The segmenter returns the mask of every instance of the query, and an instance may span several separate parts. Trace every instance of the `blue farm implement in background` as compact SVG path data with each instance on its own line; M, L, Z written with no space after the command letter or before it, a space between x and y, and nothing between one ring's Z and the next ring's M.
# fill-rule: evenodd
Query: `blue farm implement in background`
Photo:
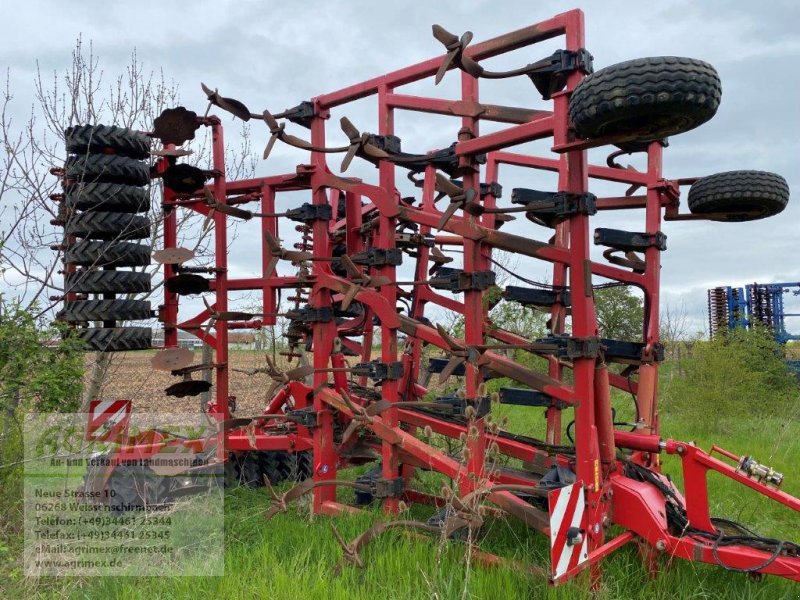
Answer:
M792 340L800 340L800 334L790 332L786 326L787 319L800 317L800 312L785 312L784 301L785 294L800 295L800 281L763 284L755 283L740 287L716 287L708 290L709 333L712 338L729 329L740 328L750 328L759 324L767 326L772 332L776 341L782 345ZM787 363L792 371L800 374L800 360L788 360Z

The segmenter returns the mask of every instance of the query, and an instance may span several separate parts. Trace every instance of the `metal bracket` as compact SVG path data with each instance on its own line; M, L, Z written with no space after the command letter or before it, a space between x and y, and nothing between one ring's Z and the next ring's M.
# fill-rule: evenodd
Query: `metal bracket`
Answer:
M593 56L585 49L581 48L576 51L564 50L557 50L550 57L528 66L532 69L526 73L542 96L544 100L549 100L553 94L563 89L566 85L568 75L577 70L585 74L593 74Z
M402 264L402 251L397 248L381 249L383 248L371 248L367 250L350 255L351 262L364 266L370 266L370 267L391 265L392 266L398 266Z
M395 242L398 247L407 248L417 248L423 246L430 248L435 247L435 237L429 234L409 233L395 233Z
M499 389L500 402L502 404L539 407L554 407L560 410L567 407L567 403L560 400L556 400L548 394L536 390L521 388L504 387Z
M391 154L402 154L401 145L401 140L398 136L392 135L381 135L371 134L368 139L368 143L382 150Z
M370 487L370 492L374 498L398 498L402 496L405 490L405 485L404 478L402 476L392 479L379 478L371 479L367 482Z
M285 216L294 221L303 222L308 222L318 220L330 221L332 218L332 207L328 204L315 204L305 203L300 206L286 211Z
M286 316L293 321L303 323L313 323L318 322L325 323L333 321L334 317L334 310L330 307L315 308L307 306L297 309L287 311Z
M513 188L511 198L511 203L526 206L526 217L533 222L552 228L559 223L576 214L593 215L597 212L595 195L590 193L578 194L563 192L548 192L524 188Z
M443 357L430 357L428 364L428 372L434 374L440 373L443 371L450 359ZM481 367L480 370L481 376L484 381L499 377L497 373L486 367ZM465 364L461 363L453 370L452 375L457 376L464 376L466 372Z
M479 194L481 198L487 195L491 195L497 199L502 198L502 185L495 181L491 182L481 182L479 186ZM463 189L463 182L459 179L451 179L450 182Z
M650 247L655 247L662 251L667 249L666 241L668 237L660 231L654 233L638 232L630 232L621 230L606 228L596 228L594 234L594 244L608 247L622 251L643 251Z
M287 420L291 421L308 429L318 427L318 413L314 411L312 407L286 411Z
M273 118L284 118L294 123L310 129L313 117L316 116L315 105L309 101L303 101L294 107L285 110L281 113L274 114Z
M404 372L402 363L398 361L389 363L384 363L377 360L363 363L359 363L353 367L351 371L353 375L360 376L366 376L375 381L392 380L398 380L402 377Z
M461 174L460 160L456 150L456 142L447 147L424 155L417 155L404 153L400 153L389 158L389 160L394 159L395 164L416 173L422 172L430 165L452 177L457 176ZM485 164L487 159L486 154L479 154L472 157L477 164Z
M643 354L646 344L639 342L633 342L601 338L601 342L606 360L613 362L632 362L637 363L641 362L644 358ZM663 362L665 359L665 349L663 344L658 343L653 345L653 355L652 360L656 362Z
M476 271L467 273L462 270L444 267L440 267L436 274L428 280L428 284L433 288L454 292L458 292L470 290L485 290L495 285L496 279L496 274L492 271Z
M558 349L550 351L546 351L543 353L552 354L560 358L572 360L583 358L596 358L599 354L602 346L600 338L592 336L583 338L564 336L550 336L536 340L540 343L556 345Z
M545 289L529 288L518 286L507 286L503 294L505 300L517 302L525 306L529 306L544 307L548 308L555 304L559 304L566 307L571 306L571 296L570 292L566 287L562 287L553 289Z
M436 398L436 403L442 405L448 405L451 409L450 414L456 416L466 416L466 410L469 405L476 411L476 415L479 419L489 414L491 409L491 404L490 397L486 396L473 399L468 399L453 395L448 395Z

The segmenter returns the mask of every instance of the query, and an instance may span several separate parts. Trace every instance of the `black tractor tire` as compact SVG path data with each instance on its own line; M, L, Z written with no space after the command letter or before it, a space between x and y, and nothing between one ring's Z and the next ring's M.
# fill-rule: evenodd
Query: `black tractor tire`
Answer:
M604 68L586 77L574 90L569 101L569 115L578 136L585 138L616 136L625 141L649 141L689 131L711 119L718 109L721 97L721 83L718 73L710 64L696 59L666 56L635 59Z
M109 495L109 509L113 516L119 516L130 511L152 510L152 507L165 505L166 491L165 478L156 474L148 466L128 465L118 465L112 472L107 483L107 488Z
M284 475L285 453L277 451L262 451L258 453L258 459L262 477L260 484L265 486L264 477L268 479L271 485L275 485L287 478Z
M88 328L72 330L67 334L78 338L85 344L87 351L104 352L109 352L143 350L152 348L152 329L148 327L121 327L119 328Z
M259 454L258 452L246 452L240 462L240 485L252 488L261 487L265 485L263 480Z
M303 452L285 452L281 453L281 461L280 472L282 480L286 480L299 482L309 478L312 474L312 455L308 450Z
M58 314L58 319L67 322L112 321L145 320L152 318L151 305L149 301L120 299L112 300L92 300L67 302Z
M94 182L102 182L117 183L140 186L148 184L150 180L149 166L144 162L118 155L90 154L68 157L65 166L65 178L72 181L89 183Z
M711 220L734 222L762 219L780 213L786 207L789 200L789 188L785 179L778 174L762 171L729 171L703 177L692 184L688 196L688 207L693 214L721 213Z
M65 204L68 208L91 211L95 210L126 213L148 212L150 205L150 198L149 191L145 188L113 183L77 183L67 187L65 191Z
M84 240L76 243L68 248L65 253L65 263L79 266L90 267L133 267L150 265L152 250L150 246L132 243L101 242Z
M96 239L109 241L114 240L125 240L149 238L151 233L149 218L144 216L112 212L83 212L72 215L68 220L65 227L66 234L80 238Z
M65 292L92 294L116 294L143 293L151 291L151 278L150 273L125 271L76 271L65 276Z
M223 487L228 488L238 487L240 485L241 471L241 462L238 454L230 452L224 464L223 475Z
M149 157L149 153L151 140L148 136L130 129L115 126L97 125L78 125L65 129L66 152L73 154L104 153L110 152L137 159L143 159Z

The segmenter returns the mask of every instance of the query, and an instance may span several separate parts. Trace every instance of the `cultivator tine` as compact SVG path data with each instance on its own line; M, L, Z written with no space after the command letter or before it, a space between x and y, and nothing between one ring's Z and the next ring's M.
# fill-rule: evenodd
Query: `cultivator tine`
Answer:
M474 189L465 189L457 185L440 173L436 172L436 189L450 198L450 203L441 218L437 226L438 229L443 229L458 208L466 209L476 207L473 203L477 195Z
M445 228L450 219L455 213L458 208L459 208L460 204L459 202L451 201L447 208L440 219L436 227L441 230Z
M266 160L269 156L276 142L283 134L285 127L285 123L280 123L273 117L269 111L265 110L263 112L263 119L267 125L271 135L263 153L263 159Z
M341 309L346 310L361 290L363 288L357 284L351 284L348 289L341 302Z
M465 363L465 359L462 357L452 357L445 366L439 375L438 380L439 384L444 384L452 375L454 372L460 365Z
M264 271L264 276L269 279L275 272L275 270L280 259L276 256L272 255L272 256Z
M340 171L345 172L361 146L365 140L362 137L358 130L347 117L342 117L340 121L342 130L348 137L350 144L341 164Z
M296 263L307 261L312 259L313 255L309 252L297 250L289 250L282 247L279 240L270 231L265 231L265 240L271 255L271 258L265 270L264 277L271 277L274 273L278 263L281 259Z
M467 31L459 38L446 30L438 24L434 24L432 27L434 37L443 44L448 52L438 70L435 77L435 84L439 84L447 71L454 64L464 61L463 51L473 38L473 32ZM478 65L469 59L470 64L470 69L475 70L472 64Z
M347 562L364 569L364 564L353 545L347 543L336 527L332 524L331 528L335 538L340 545L343 551L343 559ZM341 564L337 564L334 570L334 576L338 576L341 571Z
M228 98L220 96L217 89L212 90L203 83L200 84L209 101L209 105L206 111L206 116L211 106L215 105L224 110L245 121L249 121L251 117L249 109L241 102L232 98Z
M446 518L440 526L414 520L397 520L377 523L362 533L349 544L334 527L334 535L343 550L343 562L359 567L364 569L364 562L359 553L368 544L384 532L394 529L410 529L430 533L440 534L445 539L449 538L454 532L467 527L475 531L482 525L482 519L463 518L459 513L454 513ZM341 561L334 569L334 576L340 574L343 566Z
M301 365L290 370L284 373L288 381L302 381L307 377L315 372L314 366L310 365Z
M286 512L290 503L295 501L318 487L331 486L336 486L349 487L361 492L369 491L369 486L349 480L341 480L335 479L329 480L315 481L309 478L299 483L283 494L277 494L270 483L266 483L273 500L272 504L265 515L265 519L268 521L276 515L282 512ZM265 482L269 480L265 477Z
M430 533L439 533L442 528L419 521L405 520L397 520L395 521L381 522L371 527L354 539L352 543L347 543L338 531L335 532L335 536L342 547L344 555L343 557L344 561L360 568L364 568L364 563L359 555L359 551L375 538L384 532L393 529L403 528L420 530ZM335 568L335 574L341 573L341 564Z
M389 153L379 148L373 144L369 143L370 134L360 132L347 117L342 117L340 121L341 127L343 131L348 137L350 143L346 150L346 153L340 168L340 172L345 172L350 165L353 158L361 151L372 158L381 159L386 159L392 157Z

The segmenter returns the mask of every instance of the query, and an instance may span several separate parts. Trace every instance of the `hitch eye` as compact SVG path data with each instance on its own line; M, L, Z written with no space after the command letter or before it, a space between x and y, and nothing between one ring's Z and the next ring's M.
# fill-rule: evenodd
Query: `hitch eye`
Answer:
M750 477L764 483L775 487L779 487L783 481L784 475L767 466L756 461L754 457L750 456L744 456L739 460L738 469Z

